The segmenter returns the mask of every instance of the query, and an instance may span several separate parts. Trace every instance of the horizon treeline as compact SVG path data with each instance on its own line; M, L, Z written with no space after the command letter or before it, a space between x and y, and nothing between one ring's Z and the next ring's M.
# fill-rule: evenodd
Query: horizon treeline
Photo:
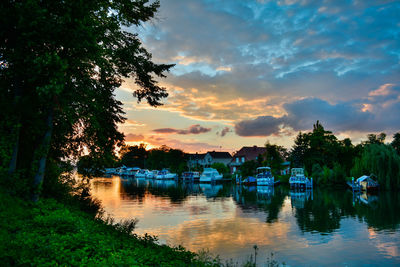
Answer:
M304 168L307 175L312 177L317 185L343 185L349 177L357 178L363 175L372 175L380 183L381 187L388 189L400 189L400 132L394 134L392 143L385 143L386 135L385 133L367 135L367 140L354 146L350 138L340 140L330 131L325 130L318 120L310 132L299 132L295 139L294 144L289 150L282 146L265 142L266 153L258 157L256 161L247 161L241 166L240 171L243 176L253 175L256 168L262 166L270 166L278 176L283 168L283 161L290 161L290 167L297 167ZM169 168L174 171L180 173L188 169L187 164L188 158L182 150L170 148L164 145L159 148L147 150L145 143L134 146L125 146L119 151L120 157L111 163L108 167L125 166L153 169ZM86 162L84 166L89 166L91 162Z

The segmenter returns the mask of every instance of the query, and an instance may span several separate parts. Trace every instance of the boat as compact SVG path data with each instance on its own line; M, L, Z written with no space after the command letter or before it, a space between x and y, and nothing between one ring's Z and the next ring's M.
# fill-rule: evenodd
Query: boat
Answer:
M165 169L161 171L160 171L156 174L155 178L159 180L165 180L174 179L178 176L177 175L176 173L172 173L168 171L170 170Z
M219 174L217 170L213 168L204 168L204 170L199 179L200 183L203 183L214 182L222 180L223 176L222 174Z
M190 171L182 173L182 177L183 181L198 181L200 178L200 174L199 172L195 172Z
M378 190L379 188L379 184L371 178L371 176L364 175L357 179L355 183L359 185L360 189L360 190L369 192Z
M291 176L289 180L289 182L291 189L295 188L296 189L303 189L312 188L313 186L312 177L311 180L306 177L305 177L303 168L292 168L291 171Z
M260 167L258 168L257 169L256 182L257 186L265 186L265 185L269 186L273 186L274 184L274 178L271 172L271 168L269 167Z
M155 176L157 172L158 171L152 171L148 170L150 171L146 172L146 177L147 179L151 179L155 178Z
M135 175L135 178L147 178L147 174L152 172L148 171L150 170L144 169L139 170Z

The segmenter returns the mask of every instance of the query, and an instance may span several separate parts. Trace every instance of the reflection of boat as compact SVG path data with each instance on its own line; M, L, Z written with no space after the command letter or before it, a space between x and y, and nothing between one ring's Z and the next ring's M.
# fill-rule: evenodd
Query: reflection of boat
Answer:
M258 167L257 170L256 180L257 186L261 185L262 186L273 186L274 184L274 177L272 176L271 169L270 167Z
M379 184L375 181L369 176L364 175L357 179L356 182L360 187L361 190L369 192L378 190L379 188Z
M223 176L222 174L219 174L217 170L212 168L204 168L204 170L200 177L199 181L202 182L214 182L222 180Z
M170 173L168 170L164 169L164 170L158 172L155 178L161 180L175 179L178 176L174 173Z
M297 188L301 189L312 188L312 179L311 177L311 181L306 177L305 177L303 168L292 168L291 171L291 176L289 180L290 187L293 188Z
M223 187L222 185L208 184L201 184L200 187L202 191L206 197L216 197L218 193Z
M152 184L154 187L159 188L168 188L174 186L176 186L176 184L174 180L154 180Z
M185 181L198 181L200 179L200 175L199 172L195 172L189 171L190 172L186 172L182 173L182 179Z
M268 186L257 186L257 193L258 195L267 196L273 196L274 192L274 187Z

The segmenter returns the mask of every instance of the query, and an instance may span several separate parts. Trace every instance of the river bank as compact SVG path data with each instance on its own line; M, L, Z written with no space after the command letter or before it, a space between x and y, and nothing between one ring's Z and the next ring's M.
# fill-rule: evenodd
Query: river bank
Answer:
M111 265L124 266L135 266L139 265L160 266L209 266L213 263L198 260L197 255L180 247L175 248L164 245L155 244L153 237L147 235L143 237L127 234L123 228L117 229L101 220L92 218L83 212L58 202L52 199L43 199L36 204L31 203L4 193L0 193L0 239L4 241L0 243L0 260L3 266L29 265L38 266L53 266L57 265L80 266L84 265L97 266L107 266Z

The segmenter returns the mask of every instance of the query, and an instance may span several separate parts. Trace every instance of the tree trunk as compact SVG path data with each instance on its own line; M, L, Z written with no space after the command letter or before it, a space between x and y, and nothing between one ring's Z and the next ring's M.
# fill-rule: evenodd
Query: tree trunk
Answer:
M16 170L17 160L17 159L19 147L20 126L16 126L15 132L16 138L13 148L12 157L10 162L9 165L8 175L13 175Z
M20 131L21 127L19 124L21 120L21 113L18 108L21 96L22 96L22 92L20 84L20 82L17 77L15 81L14 100L14 108L15 112L17 112L16 126L13 130L15 138L15 142L13 148L12 157L9 166L8 174L11 175L15 173L17 164L18 153L19 147Z
M39 156L39 161L38 168L36 174L34 178L34 192L32 198L33 201L36 202L39 200L40 190L41 192L41 187L44 177L46 165L47 158L50 146L52 133L53 129L53 108L50 108L50 109L47 116L47 128L46 132L38 149L37 149Z

